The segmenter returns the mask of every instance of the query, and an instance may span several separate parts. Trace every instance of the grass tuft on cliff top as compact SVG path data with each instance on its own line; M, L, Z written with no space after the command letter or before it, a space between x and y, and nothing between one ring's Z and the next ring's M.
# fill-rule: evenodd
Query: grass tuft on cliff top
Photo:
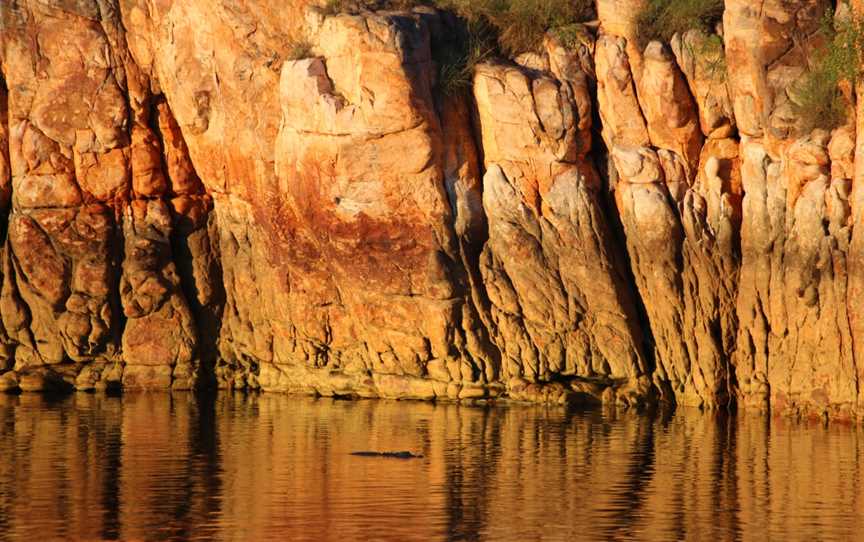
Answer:
M312 49L312 45L307 39L298 39L290 41L288 48L286 59L290 61L303 59L313 57Z
M437 83L438 90L445 96L457 95L468 90L472 84L475 67L480 63L489 59L497 53L498 49L495 31L485 21L461 21L457 28L446 36L433 36L432 45L432 56L438 66Z
M450 35L433 38L433 56L439 68L438 77L438 89L445 95L452 95L463 91L471 86L475 65L499 54L510 57L526 52L539 50L547 31L553 31L563 40L573 35L575 23L587 21L595 16L593 0L327 0L321 9L326 16L341 13L356 13L362 10L395 9L406 9L420 5L430 5L442 10L451 11L461 19L464 23Z
M483 21L496 30L498 44L502 52L510 56L514 56L524 52L537 50L541 44L544 36L547 31L568 26L578 22L586 21L593 16L593 1L585 0L439 0L435 3L439 8L451 10L469 22Z
M793 112L801 119L803 129L807 131L818 128L833 129L843 125L848 118L849 108L848 102L841 89L841 82L855 83L864 79L864 18L847 17L835 20L833 10L827 10L823 18L820 31L824 39L824 44L815 54L810 68L791 88Z
M363 10L374 11L388 9L386 10L410 9L417 5L428 4L431 2L424 0L327 0L321 7L322 11L326 15L336 15L342 13L357 13Z
M594 16L594 0L326 0L322 7L324 15L333 15L341 13L354 13L364 10L397 9L408 9L420 5L430 5L443 10L450 10L469 23L472 29L494 29L500 49L505 54L514 55L537 49L547 31L586 21Z
M643 48L651 41L656 40L668 43L676 33L682 33L688 30L695 29L701 30L709 34L713 32L716 24L722 20L724 9L724 0L647 0L643 8L637 16L636 23L637 34L636 38L638 47Z
M449 10L465 21L464 30L454 39L440 40L438 44L433 44L433 54L439 66L438 88L445 95L452 95L464 91L471 86L475 65L499 54L510 57L526 52L539 50L547 31L554 31L566 37L571 35L574 24L590 19L594 15L593 0L434 0L434 5L440 9Z

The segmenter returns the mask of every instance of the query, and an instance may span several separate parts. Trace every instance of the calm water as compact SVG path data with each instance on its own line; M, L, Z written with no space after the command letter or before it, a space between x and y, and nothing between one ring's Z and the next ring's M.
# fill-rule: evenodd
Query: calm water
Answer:
M86 539L351 540L729 540L850 540L864 535L864 434L856 428L771 420L754 415L729 416L679 410L674 416L603 413L516 406L488 408L412 403L316 400L272 395L223 395L205 400L189 394L127 394L120 398L78 394L58 401L32 395L0 396L0 540ZM351 456L356 450L411 450L425 457L409 460Z

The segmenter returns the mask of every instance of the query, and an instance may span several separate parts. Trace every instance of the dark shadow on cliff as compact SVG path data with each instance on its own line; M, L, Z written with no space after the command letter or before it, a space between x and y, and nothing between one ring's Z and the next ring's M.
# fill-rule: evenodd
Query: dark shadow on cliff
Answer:
M5 172L0 168L0 242L5 242L8 231L9 216L11 209L11 198L12 192L10 154L7 142L0 141L0 161L5 161L5 163L10 170ZM9 135L9 123L8 90L5 79L0 72L0 123L3 127L6 134Z
M213 205L209 201L207 215L204 220L172 209L173 226L170 239L172 257L180 277L180 286L184 297L192 313L196 328L199 363L198 386L208 388L216 385L215 366L219 355L218 344L222 323L222 315L226 299L218 238L217 218ZM158 139L162 150L162 167L166 178L170 180L170 170L165 162L167 138L171 138L175 146L179 146L189 156L182 134L164 97L160 96L151 104L150 127ZM197 174L193 173L196 184L195 193L189 196L207 202L205 189ZM167 128L159 123L157 110L160 106L168 114L165 120L169 134L162 133ZM177 197L172 188L171 197Z
M486 356L492 361L494 373L498 378L502 366L501 352L491 339L491 306L480 269L480 258L489 237L487 217L482 203L484 167L483 147L480 137L478 114L470 84L458 85L448 89L442 88L440 79L433 91L434 106L441 128L445 170L444 187L451 210L452 220L449 226L456 238L461 262L448 260L449 271L464 292L464 296L472 301L482 326L477 331ZM448 56L467 54L472 37L467 23L448 12L442 12L431 29L431 56L436 63L446 62ZM455 185L463 169L474 170L476 177L476 201L460 202ZM457 231L460 209L470 208L472 215L463 219L469 225L462 231ZM467 140L463 148L448 143L459 141L460 136ZM444 70L439 66L438 78L443 77ZM468 199L470 191L460 196Z
M600 209L607 221L614 245L622 249L613 251L620 280L626 284L632 298L637 320L636 324L641 334L643 353L646 364L646 371L652 376L656 369L655 342L646 307L638 289L632 269L632 263L626 247L626 235L614 198L618 176L609 151L602 136L602 122L597 95L597 80L589 76L589 89L592 100L592 146L589 155L601 180L601 196L599 200ZM661 396L674 402L674 395L670 389L662 389Z

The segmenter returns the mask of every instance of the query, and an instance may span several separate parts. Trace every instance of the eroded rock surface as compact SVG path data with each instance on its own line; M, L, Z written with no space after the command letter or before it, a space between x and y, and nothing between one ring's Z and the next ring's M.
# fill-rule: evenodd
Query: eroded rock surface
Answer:
M435 40L453 34L454 17L429 7L335 15L308 2L101 0L11 0L0 5L0 235L0 388L28 390L125 386L187 389L200 384L333 395L430 399L485 399L498 397L554 403L603 400L634 404L656 397L714 408L732 402L848 418L859 415L864 336L861 213L864 106L849 102L849 123L832 131L809 130L796 115L794 86L821 39L817 31L828 0L727 0L723 24L639 46L635 0L598 0L598 23L576 28L568 42L550 32L539 51L479 64L469 91L444 96L438 87ZM863 8L841 2L838 15Z
M474 85L486 170L483 182L483 200L489 226L489 238L481 260L481 271L489 298L495 342L501 351L505 378L547 381L561 375L628 381L636 389L647 371L632 293L622 269L624 260L604 214L599 176L587 155L590 149L592 109L587 76L572 60L549 75L536 75L527 70L507 65L480 65ZM547 44L553 56L561 46L551 40Z

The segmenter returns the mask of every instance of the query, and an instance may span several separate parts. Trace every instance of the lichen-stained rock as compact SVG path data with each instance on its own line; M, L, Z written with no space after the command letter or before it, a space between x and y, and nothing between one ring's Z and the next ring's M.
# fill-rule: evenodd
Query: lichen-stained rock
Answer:
M761 142L746 142L743 147L742 175L745 191L742 236L742 271L738 307L740 323L736 362L742 399L747 404L764 404L769 400L774 409L829 411L836 415L849 415L857 401L857 378L852 348L852 336L846 307L848 262L847 257L850 242L848 194L849 179L833 178L828 168L827 133L816 133L789 146L777 160L771 159Z
M126 160L122 146L128 144L128 107L123 85L125 74L114 55L106 29L111 23L109 14L103 22L94 3L84 2L60 8L49 3L8 2L1 8L3 53L1 66L9 99L3 100L5 128L7 135L13 207L4 248L0 315L3 321L2 342L7 353L14 352L16 371L28 370L47 363L86 362L113 355L116 337L117 311L112 303L116 281L116 261L111 241L115 231L112 210L99 202L99 184L125 180ZM8 201L8 184L3 184L3 203ZM77 371L73 365L63 373ZM9 206L3 205L4 217Z
M681 35L676 34L671 43L678 65L686 77L692 94L697 103L701 130L705 137L715 139L729 138L734 135L736 127L728 86L728 73L723 41L721 36L705 33L699 30L690 30Z
M305 31L304 0L275 4L266 1L149 3L142 0L123 1L122 14L131 56L165 96L165 105L157 105L165 166L171 184L172 200L185 195L196 201L192 207L210 206L201 197L202 193L212 199L215 216L198 221L176 215L175 244L177 255L203 251L197 261L178 264L193 312L211 324L199 324L199 332L218 341L220 354L216 371L220 386L257 386L258 365L273 362L274 349L287 358L301 350L295 347L285 271L276 260L275 233L279 226L264 209L283 206L277 187L275 171L275 142L281 118L279 98L279 72L294 40L302 40ZM326 336L324 319L317 318L318 310L304 305L295 309L304 319L318 322L321 330L316 337ZM166 124L161 110L169 106L173 123ZM202 281L205 267L213 270L207 286ZM214 348L201 343L201 356Z
M648 148L629 149L621 147L613 147L613 159L620 178L616 188L615 197L627 240L627 246L631 267L648 315L655 343L657 366L655 378L661 384L672 382L674 391L683 391L683 383L689 381L690 367L681 326L680 284L678 264L683 231L664 180L664 175L656 152Z
M597 5L598 18L602 21L604 29L611 34L623 37L629 41L635 41L637 18L641 8L644 4L644 0L598 0Z
M166 186L163 194L171 212L172 220L171 240L172 256L181 280L182 291L194 318L200 362L205 365L198 374L203 378L210 379L218 356L218 344L225 298L219 244L218 223L211 196L207 193L191 162L185 140L167 103L160 101L155 106L161 160Z
M625 39L608 32L619 28L611 12L601 10L601 32L595 52L598 98L604 123L603 136L611 151L615 172L615 199L626 238L630 265L649 321L654 344L655 383L679 403L712 407L728 403L731 395L729 355L734 349L734 298L737 276L737 232L740 213L740 187L737 196L731 192L741 184L736 180L737 160L734 141L703 146L697 106L673 55L663 43L651 42L642 53L625 46ZM637 79L632 71L636 54L642 71ZM608 26L603 13L613 18Z
M457 183L452 207L446 191L445 168L453 172L452 160L459 157L445 150L441 123L433 101L429 33L423 17L409 14L328 16L314 34L320 57L289 62L283 66L281 91L283 122L276 144L276 164L284 206L264 208L285 254L274 256L286 266L297 353L275 361L281 365L304 364L357 374L368 372L422 378L443 367L434 377L461 382L489 382L498 376L484 345L453 225L462 210L471 209L476 178ZM300 347L317 355L306 359L297 355ZM315 312L300 313L301 307L314 307ZM463 174L476 174L476 169L468 166ZM460 197L458 184L467 188Z
M305 37L295 30L304 19L302 8L308 2L297 0L277 4L264 0L243 0L215 3L203 1L177 2L151 2L143 0L124 0L120 4L130 54L143 73L150 77L164 95L184 139L197 174L209 192L232 193L245 197L256 190L273 185L275 174L273 167L274 143L280 120L278 89L280 68L294 41Z
M11 181L11 167L9 151L9 126L10 126L8 114L8 92L1 72L0 75L0 213L4 216L8 213L11 201L11 192L12 188Z
M111 170L123 182L126 158L119 146L129 143L126 131L128 111L122 85L126 74L117 66L103 26L85 3L67 12L51 6L27 2L13 2L3 8L4 40L4 78L9 89L7 117L13 210L9 222L3 278L2 314L6 331L16 343L16 368L68 361L88 361L111 354L117 315L112 305L115 265L111 244L114 228L113 213L87 190L106 177L105 171ZM104 172L97 161L103 157ZM85 155L93 160L79 160Z
M427 23L437 15L427 9L411 15L328 17L313 9L305 15L302 35L284 33L285 23L257 25L255 36L237 25L235 11L251 22L273 10L270 3L250 0L231 6L197 2L151 4L134 0L124 4L123 15L133 56L165 93L198 174L214 201L227 305L221 321L218 378L223 385L279 388L292 371L303 378L305 365L322 372L347 371L357 383L371 370L460 380L492 379L496 370L478 311L472 307L484 297L463 262L469 248L476 252L483 240L478 181L468 165L473 148L469 139L462 136L461 152L450 142L443 144L442 127L454 134L471 132L448 125L448 107L439 117L431 97L432 70ZM326 73L289 72L304 61L282 62L298 37L312 41ZM331 99L318 89L318 82L334 84ZM281 71L285 83L281 98L277 75ZM455 122L467 126L468 116L462 113ZM273 362L280 368L276 373L262 368ZM333 153L340 158L333 164L326 158ZM344 108L326 102L345 100ZM332 131L330 140L315 133ZM298 109L283 116L285 106Z
M480 266L492 306L494 341L502 349L504 377L544 382L562 375L636 381L647 373L631 290L620 273L622 257L614 247L612 233L602 210L599 178L586 155L590 148L590 101L586 77L562 81L508 65L485 64L478 67L474 84L483 154L486 164L483 199L489 225L489 237Z
M127 319L122 338L123 358L126 364L122 383L127 387L188 389L194 385L197 369L196 348L197 344L193 318L182 292L180 277L173 261L170 242L171 238L172 217L167 204L158 200L134 200L125 211L123 217L124 251L123 270L120 282L120 296L124 314Z
M8 106L8 94L2 74L0 72L0 215L2 219L0 223L0 233L6 234L9 209L11 204L11 167L9 151L9 129ZM15 314L19 314L20 305L4 302L2 290L2 280L0 280L0 331L0 373L12 368L14 364L14 346L15 342L9 335L9 331L6 326L2 314L4 306L10 306ZM9 264L5 250L0 249L0 257L4 260L1 268ZM15 321L13 325L20 325L20 321Z
M723 25L728 77L737 126L741 133L751 137L768 137L782 139L795 136L796 119L791 104L793 84L803 72L815 44L820 38L818 31L822 15L831 3L826 0L771 0L755 3L750 0L726 0Z
M121 84L123 74L116 64L94 2L87 1L72 5L68 10L39 2L15 2L3 8L6 49L4 68L11 92L10 101L13 122L21 120L15 114L26 111L34 129L47 138L66 148L91 151L106 150L121 145L127 137L125 126L129 115Z
M604 32L598 37L595 48L595 68L597 80L597 96L602 124L602 135L608 146L618 145L628 147L646 146L650 143L645 119L642 114L636 93L631 67L626 48L626 42L624 38L608 34Z
M4 249L0 314L3 324L0 339L5 355L14 351L16 371L37 371L42 364L53 364L65 380L85 390L120 382L124 361L134 366L165 363L170 356L176 386L189 387L194 379L193 357L195 329L187 308L182 317L161 314L157 308L137 310L135 319L149 318L146 327L132 318L124 328L121 310L130 308L152 282L140 278L145 270L171 277L170 260L156 264L139 254L143 224L125 228L135 238L123 240L124 230L117 226L132 196L151 199L143 203L168 208L158 199L188 194L188 172L182 173L176 145L164 149L167 139L155 130L157 114L147 80L129 56L118 4L111 2L48 3L16 0L0 8L3 31L3 157L10 157L0 185L0 205L5 213L9 193L6 172L11 173L12 210ZM132 368L125 376L129 385L166 386L173 381ZM161 342L159 323L152 313L174 321L170 333L182 337L183 347ZM138 253L138 260L124 262L127 306L121 307L119 290L122 258ZM175 291L169 305L184 305L177 283L163 278ZM164 213L139 213L142 222L155 215L171 217ZM177 351L160 357L159 348ZM172 173L179 180L172 186ZM204 197L198 182L198 197Z
M736 156L731 149L706 149L703 170L704 182L692 188L685 186L675 202L676 183L670 183L668 171L664 172L661 154L649 148L630 149L619 147L613 148L613 157L620 177L615 196L626 236L631 267L649 319L655 345L656 368L654 378L660 388L672 392L677 403L711 407L726 404L730 398L730 382L729 355L734 348L734 299L737 274L735 209L724 187L734 175Z
M27 340L16 354L16 367L48 363L60 363L65 357L54 315L61 310L68 293L70 275L68 262L55 251L47 236L33 219L27 216L13 216L10 220L8 250L13 253L18 243L24 258L15 258L3 280L10 282L20 275L22 279L14 287L19 296L14 297L26 303L27 317Z
M9 237L6 249L11 252L10 266L4 271L4 291L8 291L8 314L2 315L7 328L20 329L21 320L26 320L29 332L18 338L23 343L18 356L18 365L49 363L59 363L65 360L88 361L109 353L116 324L115 310L112 306L115 270L115 262L111 242L114 232L113 212L99 204L91 204L76 208L62 209L33 209L16 212L10 220ZM16 316L24 311L26 317Z
M605 34L617 36L622 39L621 46L629 58L629 62L632 66L633 77L637 81L641 80L642 70L642 56L644 44L640 44L638 39L639 29L638 15L645 5L647 0L596 0L598 18L601 22Z
M274 339L274 329L285 317L282 312L291 308L286 302L286 295L268 285L283 286L284 277L269 261L269 251L262 248L257 248L255 224L256 217L249 203L235 197L216 196L213 203L218 217L218 249L221 256L225 301L219 341L219 360L214 372L219 386L243 388L247 387L258 388L257 376L258 366L273 363ZM289 327L284 335L291 338Z
M848 256L850 237L848 197L850 180L842 176L834 177L829 166L828 135L816 133L808 140L798 141L789 148L785 173L789 188L787 208L793 221L787 224L787 240L784 248L785 286L785 302L789 308L786 340L795 345L783 359L789 364L775 363L768 369L775 409L800 404L817 409L827 408L846 417L854 410L857 399L857 377L847 310L843 300L848 298L847 286L849 269ZM844 156L835 156L835 163L845 160ZM842 137L842 129L833 133Z
M456 18L425 5L404 12L353 8L335 16L318 1L10 0L0 4L0 374L3 389L106 388L118 385L187 388L203 377L221 386L365 397L479 399L499 397L554 403L592 398L633 403L650 396L652 384L680 403L717 407L732 400L796 412L861 416L864 335L861 211L864 207L864 104L857 100L857 120L830 132L811 130L796 115L797 85L822 37L817 30L828 0L727 0L723 26L675 35L669 43L638 43L641 0L598 0L599 25L569 26L566 39L551 31L537 51L480 64L471 95L440 96L434 43L453 34ZM592 162L611 158L608 178L600 177Z
M858 373L854 350L855 302L855 253L850 247L854 182L850 184L853 152L851 124L829 133L819 129L805 134L803 123L794 115L795 81L803 73L818 38L818 22L829 3L812 0L804 2L767 2L761 11L744 2L727 2L725 23L730 82L737 122L742 134L742 176L745 196L743 202L741 289L737 298L739 325L735 363L742 402L795 412L829 413L836 417L849 416L858 404Z
M154 116L156 117L161 155L161 161L164 165L164 174L169 186L166 187L172 196L192 196L205 194L205 188L192 163L184 137L168 105L163 99L156 103Z
M741 179L738 141L728 139L714 139L706 141L701 154L699 170L693 187L686 192L679 210L685 235L682 251L683 329L691 331L685 334L689 354L695 362L692 368L694 382L703 390L702 395L713 398L707 403L725 404L730 401L734 392L734 369L730 363L736 347L737 318L735 301L738 291L738 277L740 265Z
M661 159L673 163L672 168L682 169L685 179L694 179L703 138L698 123L698 112L684 77L678 67L672 54L664 44L654 41L647 46L644 52L644 61L642 77L638 85L639 102L646 121L651 146L668 151ZM664 163L664 168L668 170L670 166Z
M116 259L112 251L112 240L115 234L113 213L101 204L91 204L77 208L75 213L64 216L58 211L33 211L29 214L48 235L63 258L70 262L68 282L70 294L65 299L64 310L56 319L67 357L75 361L88 361L105 354L111 346L117 320L112 298L116 281ZM19 244L18 253L25 252Z
M198 350L201 362L208 364L203 375L208 377L218 357L218 342L225 299L219 248L218 226L211 199L207 195L194 196L186 195L170 199L169 204L173 220L172 237L172 255L180 277L185 299L193 314L198 342Z
M864 227L860 226L864 223L864 146L864 137L857 136L854 140L850 167L849 156L844 161L846 174L851 180L847 201L849 208L849 223L852 229L848 260L848 277L847 308L853 345L853 357L857 371L858 383L864 381L864 339L864 305L861 301L864 297ZM864 134L864 100L859 98L864 95L864 82L859 81L855 87L857 98L854 111L854 131L846 134L846 139L852 139L852 134ZM864 0L852 0L850 4L851 12L858 17L864 16ZM859 384L857 402L859 410L864 404L864 389ZM832 153L832 178L837 177L833 169L834 153ZM829 149L834 148L834 139Z

